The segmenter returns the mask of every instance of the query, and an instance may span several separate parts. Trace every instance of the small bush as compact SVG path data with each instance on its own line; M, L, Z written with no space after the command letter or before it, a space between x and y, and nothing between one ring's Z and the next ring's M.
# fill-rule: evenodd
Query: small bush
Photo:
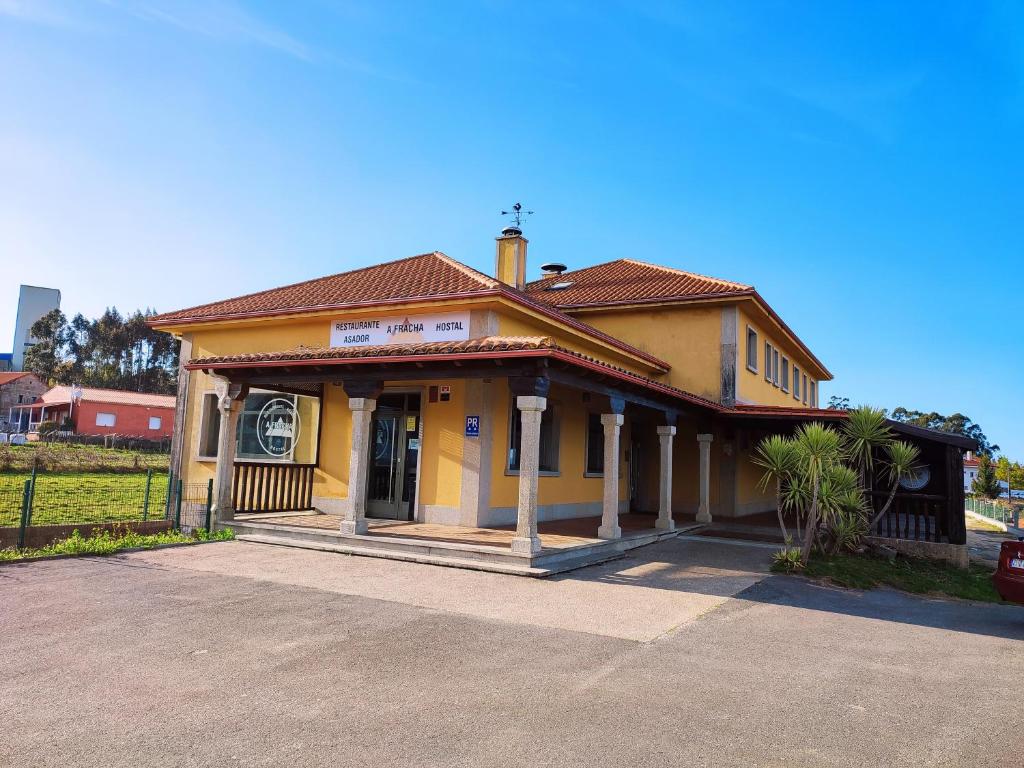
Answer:
M833 553L844 551L853 552L859 548L868 531L868 522L859 512L844 512L831 522L827 532L831 545L831 549Z
M801 550L797 547L785 547L774 554L772 569L776 571L790 573L796 572L802 570L804 566L801 560Z
M54 421L47 420L39 423L37 430L40 436L41 437L45 437L59 431L59 425Z

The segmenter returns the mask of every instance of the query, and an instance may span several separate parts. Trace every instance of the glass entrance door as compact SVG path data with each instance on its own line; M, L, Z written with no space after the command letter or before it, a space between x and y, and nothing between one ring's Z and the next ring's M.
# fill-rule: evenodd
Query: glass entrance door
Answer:
M420 397L418 393L386 393L381 395L371 421L371 437L367 507L367 517L404 520L413 520L417 475L417 462L419 450L419 425Z

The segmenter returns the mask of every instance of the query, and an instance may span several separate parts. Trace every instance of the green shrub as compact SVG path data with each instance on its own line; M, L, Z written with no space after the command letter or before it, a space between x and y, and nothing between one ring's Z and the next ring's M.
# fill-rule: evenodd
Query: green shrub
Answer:
M113 530L95 529L89 537L83 536L77 529L68 537L42 548L17 550L13 548L0 549L0 562L6 562L61 555L77 556L84 555L110 555L126 549L149 549L160 545L173 544L191 544L209 541L221 541L233 539L235 534L230 529L220 530L210 533L200 529L190 534L172 530L154 534L141 534L127 527L116 526Z
M844 511L833 519L829 525L827 533L831 546L831 552L835 553L842 551L854 552L859 548L868 531L868 523L864 516L857 511Z
M47 436L59 431L59 425L54 421L47 420L39 423L37 430L40 436L43 437Z
M790 573L802 570L804 567L801 557L801 551L799 547L786 547L773 554L773 561L772 570L783 572Z

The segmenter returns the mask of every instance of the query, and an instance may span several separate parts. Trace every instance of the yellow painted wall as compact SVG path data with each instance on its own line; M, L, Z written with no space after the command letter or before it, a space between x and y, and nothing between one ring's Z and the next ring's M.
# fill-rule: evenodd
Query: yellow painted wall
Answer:
M530 336L543 335L551 337L556 343L565 348L603 361L638 374L649 377L656 376L648 367L641 366L626 356L611 354L599 345L581 342L577 337L538 324L535 320L523 316L501 313L499 317L499 334L505 336ZM621 339L634 346L638 346L628 339Z
M801 375L807 374L808 382L815 380L811 373L812 367L805 354L789 341L754 318L751 313L741 304L738 313L739 358L737 368L737 401L743 403L797 407L803 407L803 392L801 383L801 397L799 401L793 396L792 377L792 368L795 363L801 370ZM782 355L789 359L790 366L790 381L789 392L765 380L764 346L767 341L780 351L780 367ZM756 373L747 367L747 327L753 328L758 333L758 364ZM809 399L807 405L811 405Z
M423 441L421 445L420 490L420 505L441 505L456 508L460 507L461 481L461 465L463 454L465 389L461 382L452 380L424 383L422 406ZM427 386L451 385L451 400L447 402L428 403Z
M578 318L599 329L669 363L672 371L657 380L718 402L721 395L721 305L678 305L651 308L581 313Z
M588 412L601 412L603 398L595 396L590 403L584 403L582 391L552 385L548 400L557 409L559 434L559 476L540 476L538 490L538 504L543 505L600 502L603 496L603 477L585 477L585 443ZM492 448L491 507L515 507L518 503L518 475L506 474L512 394L506 384L497 382L494 400L494 437ZM629 498L625 464L620 454L620 499ZM624 452L629 440L629 422L627 417L621 434L620 447Z
M758 487L764 471L753 462L752 457L754 445L747 447L741 447L737 450L736 461L736 500L738 511L743 514L750 514L775 508L775 492L773 483L764 489Z

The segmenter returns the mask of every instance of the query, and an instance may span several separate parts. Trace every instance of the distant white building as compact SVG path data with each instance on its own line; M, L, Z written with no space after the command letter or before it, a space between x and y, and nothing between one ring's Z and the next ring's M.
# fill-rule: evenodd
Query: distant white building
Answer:
M972 451L968 451L965 456L963 463L964 485L964 490L969 493L972 491L973 483L978 475L979 461Z
M18 372L23 370L25 352L38 341L30 336L30 329L34 323L52 310L60 308L61 294L58 289L24 285L20 287L11 365L12 370Z

